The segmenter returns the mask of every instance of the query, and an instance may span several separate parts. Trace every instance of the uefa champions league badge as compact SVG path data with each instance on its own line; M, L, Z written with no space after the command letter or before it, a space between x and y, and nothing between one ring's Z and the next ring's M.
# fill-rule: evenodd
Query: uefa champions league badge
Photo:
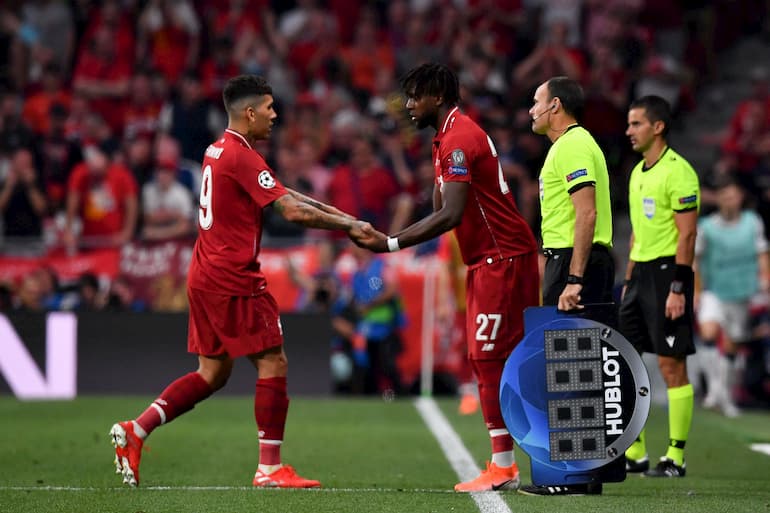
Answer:
M450 158L451 162L448 168L449 174L458 175L468 175L468 168L466 162L466 158L464 153L462 149L456 149L451 152L451 156Z
M651 398L649 377L641 357L621 333L605 324L584 317L558 312L555 307L538 307L525 310L525 336L509 357L504 368L500 388L500 404L505 423L514 440L530 457L533 483L537 485L564 485L594 482L616 482L625 479L624 453L642 431L649 412ZM586 316L591 314L590 306L611 308L615 305L586 305Z
M269 171L265 169L260 172L258 176L258 182L261 187L268 189L274 188L276 184L275 180L272 175Z

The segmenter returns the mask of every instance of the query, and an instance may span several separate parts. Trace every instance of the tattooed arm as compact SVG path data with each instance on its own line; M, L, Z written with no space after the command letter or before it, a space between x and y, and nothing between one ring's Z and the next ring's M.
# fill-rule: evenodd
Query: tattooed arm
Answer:
M334 207L287 187L286 189L289 193L292 196L297 200L308 204L324 212L337 215L342 217L346 217L352 219L356 218Z
M341 215L323 210L312 203L300 200L291 192L280 197L272 203L273 208L283 217L287 220L311 228L317 228L331 230L342 230L353 236L361 236L366 233L375 231L370 224L356 219L346 214Z

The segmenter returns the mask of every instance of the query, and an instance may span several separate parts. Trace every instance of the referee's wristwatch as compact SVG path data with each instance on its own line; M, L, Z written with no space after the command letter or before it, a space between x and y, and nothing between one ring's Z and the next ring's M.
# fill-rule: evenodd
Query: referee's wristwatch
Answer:
M684 293L684 285L683 281L675 280L671 282L670 288L670 292L676 294L680 295Z
M569 284L576 284L583 285L583 278L584 277L571 274L570 273L567 277L566 283Z

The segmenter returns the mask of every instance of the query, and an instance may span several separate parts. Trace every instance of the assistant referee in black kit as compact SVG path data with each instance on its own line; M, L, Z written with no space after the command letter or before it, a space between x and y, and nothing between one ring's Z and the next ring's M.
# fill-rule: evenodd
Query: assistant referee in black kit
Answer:
M670 107L664 99L656 96L645 96L632 103L629 110L627 134L635 151L644 157L632 170L629 183L629 211L632 228L630 255L619 316L620 331L639 351L657 353L660 370L667 387L669 420L669 446L665 455L652 470L649 466L644 431L626 453L628 472L642 472L651 477L683 477L685 473L684 449L691 425L693 409L693 388L687 379L686 356L695 352L693 340L693 262L700 194L698 177L690 164L667 144L666 135L671 122Z

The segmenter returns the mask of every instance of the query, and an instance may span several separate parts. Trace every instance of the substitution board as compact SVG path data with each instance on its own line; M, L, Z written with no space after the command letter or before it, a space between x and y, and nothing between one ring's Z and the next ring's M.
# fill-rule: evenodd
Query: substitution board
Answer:
M624 452L634 441L644 427L650 408L650 382L644 363L632 345L615 328L615 306L611 304L588 305L577 314L558 312L555 307L530 308L525 311L525 336L507 360L501 380L500 402L504 420L513 438L530 457L533 483L537 485L564 485L594 482L618 482L626 479Z

